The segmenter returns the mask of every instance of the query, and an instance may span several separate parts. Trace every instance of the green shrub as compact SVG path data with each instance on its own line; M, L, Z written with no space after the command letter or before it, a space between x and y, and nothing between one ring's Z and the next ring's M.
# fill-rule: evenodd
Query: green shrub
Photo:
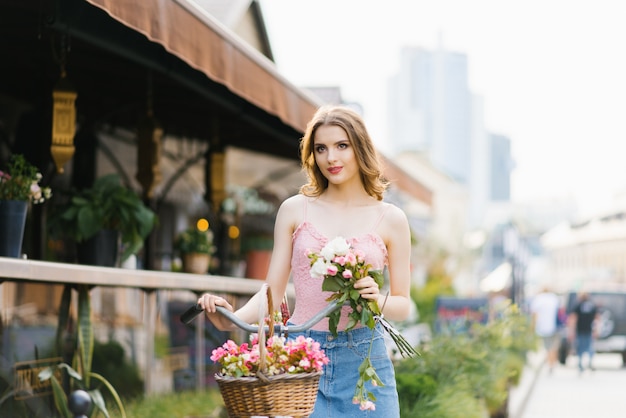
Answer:
M396 376L402 417L411 417L464 418L493 416L507 404L509 387L518 383L525 363L526 352L536 348L536 338L532 330L529 318L513 305L500 316L485 325L474 324L467 334L437 335L425 346L420 348L421 357L400 360L396 368L397 372Z
M423 397L432 397L436 394L437 388L437 383L432 376L425 374L416 375L404 373L398 373L396 376L396 381L398 389L398 394L400 399L415 401Z
M417 401L405 401L401 403L401 417L406 418L485 418L488 414L485 406L481 399L475 397L468 391L460 391L455 387L451 385L443 387L432 396L419 398Z

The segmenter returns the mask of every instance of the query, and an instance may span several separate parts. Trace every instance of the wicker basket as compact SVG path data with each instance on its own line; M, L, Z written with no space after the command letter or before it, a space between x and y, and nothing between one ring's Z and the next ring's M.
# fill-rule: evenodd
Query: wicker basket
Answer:
M293 374L283 374L271 376L264 376L265 366L265 330L264 326L259 326L259 347L261 356L260 373L255 377L233 377L220 374L215 375L221 394L230 417L247 417L256 416L273 417L277 416L306 417L312 414L316 400L321 372ZM259 324L262 325L268 309L263 304L259 311ZM264 284L267 294L268 307L273 306L271 293L268 286ZM273 333L273 317L269 315L270 319L268 339Z

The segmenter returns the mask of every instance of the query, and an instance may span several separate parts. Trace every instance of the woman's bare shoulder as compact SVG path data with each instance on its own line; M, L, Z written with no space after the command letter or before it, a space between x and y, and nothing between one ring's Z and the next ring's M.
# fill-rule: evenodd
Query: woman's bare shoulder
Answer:
M385 211L384 221L389 227L394 228L408 227L408 220L404 211L397 206L391 203L384 202L383 205L386 205Z
M299 207L303 207L305 200L307 197L301 194L296 194L285 199L280 205L281 209L285 209L291 211Z
M304 206L306 197L302 194L298 194L287 198L281 204L278 211L277 220L284 220L290 224L298 224L304 212Z

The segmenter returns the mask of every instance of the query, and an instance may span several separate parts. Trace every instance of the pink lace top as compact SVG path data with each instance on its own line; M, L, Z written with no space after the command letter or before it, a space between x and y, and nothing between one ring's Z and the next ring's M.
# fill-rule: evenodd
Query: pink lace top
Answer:
M306 256L309 251L319 252L327 242L336 237L326 237L317 230L313 224L306 220L306 203L305 205L305 214L303 223L299 225L293 234L292 240L293 250L291 263L292 271L292 276L296 297L296 303L290 321L296 324L302 324L329 304L326 300L331 294L330 292L321 292L322 280L310 277L310 259ZM389 206L385 206L376 224L372 226L371 231L356 237L346 239L355 248L363 251L366 255L367 261L377 270L382 270L387 264L387 249L382 239L375 231ZM338 326L338 330L345 329L349 307L343 307L341 319ZM324 319L311 328L320 331L328 331L328 317Z

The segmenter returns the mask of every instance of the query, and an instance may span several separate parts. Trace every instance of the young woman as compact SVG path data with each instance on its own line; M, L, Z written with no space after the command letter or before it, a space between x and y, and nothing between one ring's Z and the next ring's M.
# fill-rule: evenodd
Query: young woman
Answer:
M318 252L328 242L338 236L345 237L353 247L364 252L368 263L378 270L388 269L388 293L382 294L374 279L367 277L358 280L355 286L364 298L377 300L386 318L392 320L405 320L410 311L410 230L405 214L396 206L382 201L387 184L382 177L382 172L375 148L362 119L357 113L345 107L325 106L319 109L309 123L300 145L302 166L308 176L308 183L302 186L300 193L285 200L279 208L275 225L273 254L266 281L272 290L277 310L291 275L295 290L295 306L289 322L296 324L305 322L327 305L328 292L322 292L320 279L311 278L308 251ZM354 417L369 416L400 417L394 370L385 346L382 330L378 326L371 355L372 363L384 385L371 389L376 397L375 411L371 405L353 405L352 400L359 366L367 354L372 334L370 329L360 325L349 331L345 331L348 307L344 307L336 338L329 332L327 319L320 322L305 334L320 342L330 360L320 381L320 386L313 417ZM220 330L232 329L232 324L216 312L216 305L234 309L222 297L206 293L197 301L205 310L207 316ZM256 322L261 294L257 294L234 314L249 323Z

